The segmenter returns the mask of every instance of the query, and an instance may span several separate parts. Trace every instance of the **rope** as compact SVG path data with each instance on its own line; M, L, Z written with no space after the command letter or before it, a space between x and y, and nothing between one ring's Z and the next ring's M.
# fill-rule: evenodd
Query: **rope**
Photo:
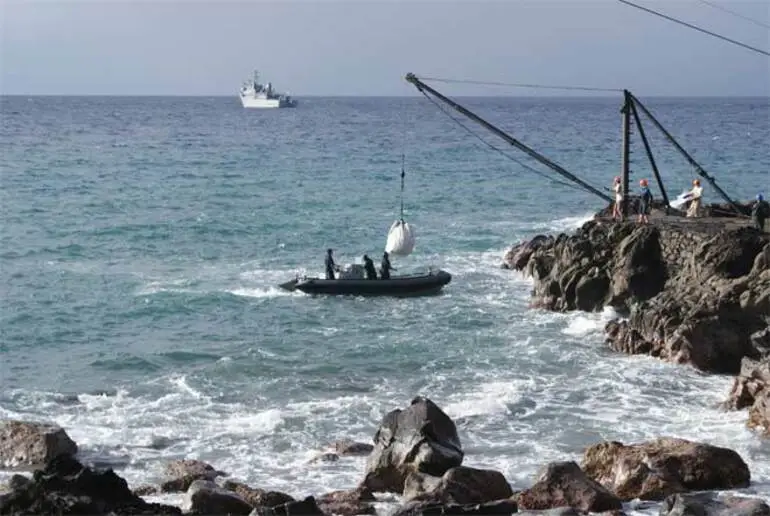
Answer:
M464 124L453 116L434 100L424 92L420 92L443 113L473 136L483 143L483 144L526 169L556 184L571 188L578 190L585 190L582 188L578 188L577 186L557 180L529 166L517 159L511 156L501 149L496 147L485 140Z
M745 44L718 34L677 19L647 8L638 5L626 0L616 0L622 3L642 10L696 30L723 40L748 49L767 56L770 56L770 52L754 47Z
M578 90L587 91L618 92L622 92L624 89L612 88L604 88L580 86L570 86L548 85L535 84L513 83L483 81L445 78L427 77L418 77L424 81L431 81L449 83L460 83L482 85L487 85L502 86L544 89Z
M404 103L404 107L402 111L402 153L401 172L400 176L401 180L400 199L400 220L404 222L404 200L405 178L405 153L407 138L406 139L407 126L406 107L407 101L405 97Z
M712 3L706 0L697 0L700 2L711 7L733 15L755 24L761 27L770 29L770 25L766 24L754 19L750 18L739 13L726 8L721 6L717 4Z

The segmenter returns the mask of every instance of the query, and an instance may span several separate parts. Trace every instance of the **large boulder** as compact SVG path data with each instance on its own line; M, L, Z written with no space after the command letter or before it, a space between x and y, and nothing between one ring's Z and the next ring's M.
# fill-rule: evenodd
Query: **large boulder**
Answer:
M605 487L622 500L642 499L647 500L661 500L672 494L690 491L744 488L750 484L750 473L748 467L741 457L733 450L676 438L663 437L652 441L638 444L628 445L618 442L603 442L590 447L585 451L582 466L587 475Z
M251 487L244 483L228 479L219 484L222 488L235 493L252 506L257 507L273 507L295 501L293 497L287 494L276 491L269 491Z
M19 483L10 493L0 497L0 515L45 514L74 515L86 514L95 516L148 515L179 515L182 511L177 507L148 503L130 491L126 481L111 470L99 471L87 468L70 455L59 455L46 464L44 469L35 471L32 481Z
M249 515L254 508L249 503L236 493L218 486L215 482L208 480L195 480L189 487L185 495L182 505L182 509L186 514L205 515L217 514L238 515Z
M442 477L433 477L424 473L412 472L406 478L403 496L406 500L418 499L424 501L430 501L457 504L478 504L513 497L513 491L504 476L498 471L473 468L461 466L449 469Z
M48 423L12 420L0 421L0 465L4 468L14 468L22 466L42 466L59 455L77 455L78 448L76 444L61 427Z
M551 462L541 475L535 485L519 493L518 500L519 509L542 510L563 507L570 507L579 511L592 512L600 512L618 510L622 510L622 503L617 497L603 486L586 475L575 462Z
M166 479L161 485L161 492L183 492L188 490L192 483L198 480L206 480L213 481L220 476L226 476L226 473L215 469L214 467L207 463L196 459L181 459L172 461L166 465L165 471Z
M441 476L449 469L461 465L464 455L455 424L442 410L429 399L424 397L416 397L406 409L395 409L385 416L374 438L374 449L368 457L364 485L374 492L388 492L403 493L405 479L410 472L420 472L435 476Z

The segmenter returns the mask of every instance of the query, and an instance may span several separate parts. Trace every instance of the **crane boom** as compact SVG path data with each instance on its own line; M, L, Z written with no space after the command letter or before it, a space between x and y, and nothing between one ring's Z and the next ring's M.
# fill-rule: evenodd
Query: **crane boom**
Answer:
M405 77L407 81L411 83L421 92L427 92L472 120L478 123L504 140L511 145L521 150L541 163L547 166L564 177L581 186L586 190L609 202L612 202L612 198L582 180L562 167L519 141L454 101L446 97L423 82L412 73L408 73Z

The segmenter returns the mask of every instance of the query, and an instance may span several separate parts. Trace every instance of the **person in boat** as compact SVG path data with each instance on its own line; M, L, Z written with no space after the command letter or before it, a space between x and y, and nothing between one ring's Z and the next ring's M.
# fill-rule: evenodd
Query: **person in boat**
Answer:
M615 196L615 201L613 207L613 218L617 220L623 220L622 204L623 202L623 195L621 179L618 175L614 178L613 189Z
M770 218L770 204L766 201L761 193L756 195L756 200L752 207L752 219L757 230L764 233L765 229L765 222L767 218Z
M333 249L327 249L327 255L325 259L325 271L326 273L325 278L328 280L335 280L335 271L339 271L339 267L335 263L333 257Z
M365 254L363 257L364 262L364 266L366 277L366 279L377 279L377 275L373 261Z
M389 260L389 253L384 251L383 257L381 262L381 266L380 275L381 279L390 279L390 270L395 271L398 269L393 268Z
M648 216L650 214L653 197L648 187L648 180L643 178L640 182L641 191L638 215L638 223L648 224L649 222Z
M692 200L690 204L686 213L687 217L700 217L700 212L702 193L702 188L699 179L694 179L692 185L693 183L693 189L684 197Z

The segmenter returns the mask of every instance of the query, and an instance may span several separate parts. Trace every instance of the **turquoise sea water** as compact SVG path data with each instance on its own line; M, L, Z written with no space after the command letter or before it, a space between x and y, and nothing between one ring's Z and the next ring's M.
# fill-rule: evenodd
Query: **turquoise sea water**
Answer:
M482 145L423 98L307 98L294 110L244 111L235 98L2 97L0 122L2 312L0 418L52 419L66 428L88 457L112 465L133 484L158 481L165 461L183 456L204 459L255 486L286 491L295 496L354 486L363 476L363 459L309 462L329 442L342 438L371 440L382 415L419 394L428 395L457 421L468 465L500 469L516 489L530 485L540 467L550 460L578 459L583 448L603 438L630 442L668 434L736 448L749 463L755 484L747 491L770 499L770 445L745 429L746 412L723 413L714 406L726 397L732 379L705 375L649 358L613 354L603 345L602 326L614 314L556 314L528 309L530 282L498 267L507 245L539 233L572 230L605 203L589 194L548 182ZM604 189L618 172L620 157L620 98L466 98L460 102L594 185ZM770 107L767 99L645 99L641 99L730 195L746 200L761 190L770 195ZM417 228L417 249L411 257L393 260L400 273L438 265L454 275L443 296L418 299L325 298L285 293L275 287L298 272L321 273L325 248L334 247L338 261L359 263L364 252L379 258L389 226L398 215L401 151L406 157L406 219ZM647 129L672 198L689 186L694 173L648 123ZM652 176L635 135L633 179ZM468 125L490 143L508 149L484 129ZM518 151L510 154L546 171ZM637 513L656 514L654 506Z

